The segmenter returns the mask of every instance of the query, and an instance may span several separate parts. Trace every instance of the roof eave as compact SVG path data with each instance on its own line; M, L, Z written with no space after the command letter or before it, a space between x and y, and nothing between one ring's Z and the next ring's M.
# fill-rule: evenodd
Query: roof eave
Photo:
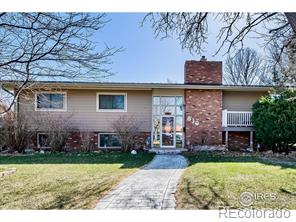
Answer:
M165 89L187 89L212 90L235 91L260 91L265 92L270 90L274 87L270 86L249 86L227 85L207 85L187 84L183 84L179 83L175 84L159 83L85 83L81 82L77 83L65 82L32 82L30 87L35 88L46 88L46 87L50 88L71 89L87 89L91 90L102 89L107 89L114 90L118 89L139 90ZM6 89L13 90L17 86L17 82L2 82L2 84Z

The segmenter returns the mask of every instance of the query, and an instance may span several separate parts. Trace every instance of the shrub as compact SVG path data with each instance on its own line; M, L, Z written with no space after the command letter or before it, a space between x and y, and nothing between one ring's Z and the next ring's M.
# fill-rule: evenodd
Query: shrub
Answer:
M49 148L50 146L53 151L60 152L65 151L65 145L66 145L69 134L67 131L53 131L49 133L48 140Z
M0 132L0 147L9 149L12 151L24 152L24 150L28 147L29 143L30 140L34 132L33 131L29 129L29 124L28 117L22 113L18 113L17 115L13 112L6 112L2 117L2 126Z
M138 121L132 116L128 117L129 116L120 116L119 118L111 123L111 127L113 130L118 136L118 138L121 144L122 151L126 152L136 148L136 139L138 135L139 137L140 127L141 123Z
M296 91L291 90L287 90L282 92L279 96L265 96L260 98L253 106L253 114L252 119L256 133L256 137L259 142L273 150L275 152L284 152L288 154L290 150L296 142Z
M82 146L83 151L89 152L95 149L94 142L92 140L93 133L91 132L81 132L80 134Z
M65 151L65 147L70 133L72 129L71 128L71 119L72 115L53 115L50 113L44 113L35 119L36 124L39 126L38 131L42 131L46 133L48 136L47 142L49 147L54 151L60 152Z

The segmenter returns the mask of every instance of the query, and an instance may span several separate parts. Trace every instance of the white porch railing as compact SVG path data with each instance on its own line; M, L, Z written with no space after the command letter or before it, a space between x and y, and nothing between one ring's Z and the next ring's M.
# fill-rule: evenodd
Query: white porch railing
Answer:
M253 112L245 111L233 111L223 110L222 113L222 127L249 127L253 126L251 119L252 113Z

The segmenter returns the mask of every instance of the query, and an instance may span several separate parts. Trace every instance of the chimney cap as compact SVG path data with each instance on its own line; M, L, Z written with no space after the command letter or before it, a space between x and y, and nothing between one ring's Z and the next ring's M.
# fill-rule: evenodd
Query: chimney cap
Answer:
M201 61L207 61L207 58L203 55L200 60Z

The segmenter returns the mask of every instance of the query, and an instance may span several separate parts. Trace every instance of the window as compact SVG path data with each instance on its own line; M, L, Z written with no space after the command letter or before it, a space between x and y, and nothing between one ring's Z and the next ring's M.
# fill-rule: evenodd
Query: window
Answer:
M126 93L98 93L98 98L97 111L107 111L124 112L127 110L126 99Z
M160 116L154 116L153 119L153 137L152 135L153 141L152 140L153 144L153 147L160 147L160 132L161 128L160 123L161 125Z
M49 143L49 139L48 134L44 133L38 133L37 136L37 147L40 149L46 149L50 148Z
M183 147L184 133L184 115L183 96L153 96L152 103L152 146L155 147L160 147L169 145L173 145L172 144L178 148ZM174 127L170 129L168 133L166 131L168 126ZM169 125L163 120L170 120Z
M41 110L50 111L54 110L59 111L65 111L66 109L66 94L64 93L50 93L46 92L44 93L36 93L35 103L35 110Z
M117 134L111 133L100 133L99 136L99 147L102 148L120 148L121 146L120 142L118 138Z
M270 94L270 96L273 100L278 99L279 99L281 95L279 94Z

